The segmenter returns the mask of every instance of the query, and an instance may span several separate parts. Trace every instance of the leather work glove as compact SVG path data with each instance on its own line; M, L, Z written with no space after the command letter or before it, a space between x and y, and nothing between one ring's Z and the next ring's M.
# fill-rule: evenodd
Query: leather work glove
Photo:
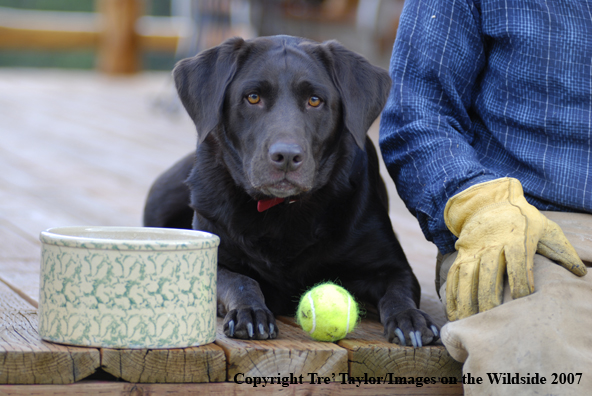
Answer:
M507 271L512 296L514 299L531 294L534 290L533 264L535 252L555 261L576 275L581 276L586 275L586 268L557 224L549 220L524 198L522 186L518 180L511 178L501 178L491 181L475 185L453 196L447 203L444 213L444 219L448 228L458 239L455 245L458 255L447 276L446 295L446 307L448 319L452 321L491 309L501 304L503 296L504 275Z

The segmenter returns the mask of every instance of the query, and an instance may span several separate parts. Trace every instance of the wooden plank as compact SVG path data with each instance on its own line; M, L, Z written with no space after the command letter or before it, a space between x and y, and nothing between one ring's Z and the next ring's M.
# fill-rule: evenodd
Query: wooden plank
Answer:
M12 290L34 307L36 308L39 292L40 256L40 242L33 239L20 229L4 219L0 213L0 238L3 242L3 247L0 251L0 280L10 287ZM2 203L0 192L0 206Z
M337 378L338 373L348 373L347 356L347 351L333 343L314 342L300 329L281 321L277 321L279 333L278 339L265 341L248 341L228 338L223 334L222 325L222 319L218 318L217 338L215 343L225 350L228 367L228 381L233 381L236 376L259 377L284 376L292 374L296 377L302 376L306 379L310 373L323 377Z
M95 372L100 366L100 353L98 349L71 347L49 343L41 340L37 332L38 322L36 310L10 290L4 283L0 282L0 383L7 384L68 384L85 378Z
M0 177L0 183L11 189L12 198L26 194L36 199L41 205L30 202L29 210L38 211L42 205L42 213L63 212L79 219L73 224L128 225L140 225L142 208L149 186L159 173L195 146L194 127L188 117L183 118L183 123L156 114L145 99L155 95L153 87L166 85L169 78L168 74L123 80L102 79L91 73L69 75L65 73L51 73L44 79L33 73L17 73L13 77L0 81L0 104L10 109L0 115L0 123L7 131L4 149L0 148L0 166L5 170ZM11 222L14 217L28 211L6 212ZM41 105L39 111L31 113L29 108ZM48 223L37 231L56 225L65 225ZM63 85L76 87L64 93ZM23 90L33 94L23 96ZM97 114L105 114L99 121ZM16 84L9 81L21 81Z
M2 211L0 211L0 223L4 224L22 237L27 239L30 243L36 245L36 249L29 252L25 260L35 260L39 261L40 255L40 248L39 233L48 228L56 226L68 225L72 225L84 223L81 219L68 213L68 208L48 204L37 197L33 196L24 189L13 186L9 186L9 182L0 175L0 181L7 191L0 191L0 207L2 207ZM0 159L0 168L5 169L8 167L4 167ZM5 267L0 267L1 273Z
M75 48L88 48L95 47L98 42L98 21L97 14L78 12L62 12L15 9L3 6L0 10L0 47L15 49L46 49L59 50Z
M346 385L336 382L325 384L315 384L305 383L283 387L279 385L255 386L247 384L237 384L232 382L220 383L196 384L142 384L115 382L83 381L78 383L69 385L38 385L34 387L20 385L0 386L0 395L7 396L28 396L32 394L46 396L92 396L106 394L115 396L120 395L124 396L135 395L166 396L188 394L218 396L276 395L280 393L285 396L312 395L337 396L381 395L401 396L406 395L431 395L444 396L463 395L462 384L433 384L420 386L395 384L367 385Z
M35 308L39 308L38 307L40 276L40 258L33 260L27 260L21 259L17 260L11 259L0 259L0 281L5 284L25 301Z
M101 36L100 17L99 13L46 11L22 9L15 9L7 7L0 7L0 48L21 50L26 49L49 50L89 49L98 47ZM145 16L139 17L138 26L142 27L137 33L138 44L143 50L165 51L172 52L176 50L179 39L179 31L173 25L180 22L170 17L161 17Z
M460 379L462 375L462 364L454 360L442 345L426 346L420 348L404 347L387 342L383 334L383 325L377 321L367 319L363 319L359 327L345 339L338 342L339 346L348 349L350 364L350 375L356 377L367 375L378 377L392 375L399 377L434 377L439 381L443 377Z
M94 48L97 44L99 35L95 32L88 32L82 31L78 32L62 31L54 31L34 30L18 28L4 27L0 26L0 48L21 50L26 49L60 50L69 49Z
M18 230L9 223L0 218L0 237L3 243L2 249L0 249L0 261L8 259L40 259L40 243L35 243L25 236L19 234Z
M62 155L62 163L50 169L26 173L37 166L33 158L25 158L22 153L6 153L0 147L0 156L6 154L0 162L4 169L12 171L0 176L0 181L12 191L30 202L37 200L39 205L57 212L65 212L70 215L61 217L72 225L141 225L141 211L149 187L132 181L125 182L125 177L108 171L105 167L93 166L66 155ZM24 212L5 213L5 217L13 224L19 224L12 219L22 217L29 211L37 210L38 206L26 207ZM47 228L62 225L63 221L52 215L59 223L48 222L38 229L37 233ZM50 157L42 157L38 159L42 164L45 159L51 161ZM125 176L125 168L120 172ZM23 206L16 203L10 206ZM47 213L43 216L48 219Z
M226 380L226 360L224 352L221 348L213 344L203 345L203 346L180 349L158 349L144 350L122 349L101 349L102 363L103 370L117 377L129 382L152 383L184 383L221 382Z
M100 39L100 32L96 31L70 31L48 30L8 27L0 26L0 48L6 49L25 50L62 50L93 49L97 47ZM169 34L147 35L138 35L138 44L141 49L145 51L153 51L174 52L177 48L180 38L174 31Z
M364 377L368 376L388 378L393 377L409 377L462 378L462 364L457 362L452 358L441 344L423 347L415 349L411 347L403 347L386 341L383 332L383 325L379 322L377 313L369 310L367 317L361 320L354 332L350 333L345 339L338 341L337 345L348 350L349 366L349 374L353 377ZM294 327L299 328L294 318L281 317L281 321Z

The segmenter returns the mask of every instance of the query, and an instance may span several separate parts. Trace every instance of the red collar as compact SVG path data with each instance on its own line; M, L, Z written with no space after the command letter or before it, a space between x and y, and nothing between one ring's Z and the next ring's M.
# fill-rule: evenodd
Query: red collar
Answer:
M285 201L285 198L274 198L270 199L260 200L257 203L257 208L258 212L263 212ZM296 199L290 199L288 203L292 203L296 202Z

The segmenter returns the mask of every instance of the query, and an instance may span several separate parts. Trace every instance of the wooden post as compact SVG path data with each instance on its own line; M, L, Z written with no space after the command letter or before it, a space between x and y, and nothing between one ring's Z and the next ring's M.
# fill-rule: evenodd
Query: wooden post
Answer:
M142 0L97 0L97 9L102 16L98 55L98 69L104 73L113 74L129 74L138 72L140 69L140 53L139 36L136 31L135 26L142 10Z

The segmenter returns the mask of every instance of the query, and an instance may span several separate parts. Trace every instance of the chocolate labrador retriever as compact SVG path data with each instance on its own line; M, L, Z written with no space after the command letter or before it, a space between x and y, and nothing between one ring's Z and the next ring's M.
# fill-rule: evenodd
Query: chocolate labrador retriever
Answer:
M220 236L218 279L218 314L224 317L224 331L227 336L246 339L269 339L278 335L274 314L294 314L299 296L308 288L322 281L337 281L360 299L377 307L389 341L416 346L430 343L438 337L438 330L428 315L419 309L420 287L394 234L389 217L386 188L380 176L377 153L366 132L385 104L391 83L387 73L334 41L319 43L287 35L246 40L233 38L216 47L179 62L174 71L174 78L181 101L196 125L198 136L197 150L158 178L150 191L145 208L144 226L190 228L208 231Z

